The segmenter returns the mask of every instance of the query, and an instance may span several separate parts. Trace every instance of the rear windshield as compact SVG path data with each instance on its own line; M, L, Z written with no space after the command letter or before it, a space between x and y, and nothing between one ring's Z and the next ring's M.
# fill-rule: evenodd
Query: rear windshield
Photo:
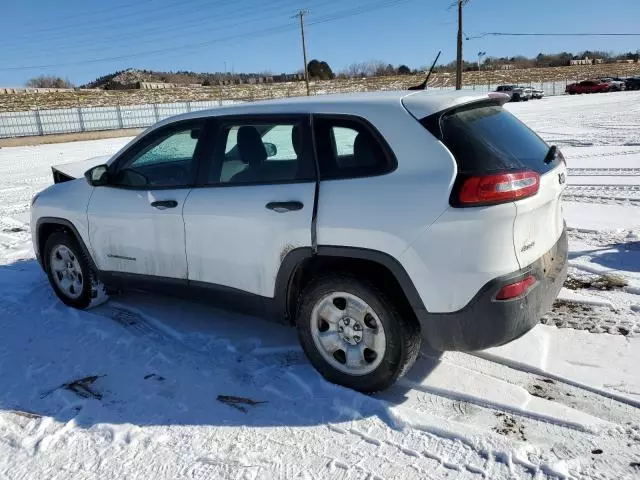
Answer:
M517 170L532 170L542 174L554 168L560 160L556 159L548 164L543 163L550 147L529 128L510 113L497 104L484 104L467 106L439 115L437 119L429 116L420 122L439 138L454 155L460 171L466 173L485 173L494 171Z

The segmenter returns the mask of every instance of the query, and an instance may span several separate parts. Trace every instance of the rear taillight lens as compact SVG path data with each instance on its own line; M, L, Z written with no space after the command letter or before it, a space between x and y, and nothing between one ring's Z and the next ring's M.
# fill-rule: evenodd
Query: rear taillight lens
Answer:
M498 300L507 300L515 298L520 296L527 292L531 287L535 284L536 280L534 276L528 276L528 277L518 282L504 286L498 293L495 298Z
M495 174L478 176L472 176L464 179L458 190L457 200L458 206L462 207L492 205L517 200L535 195L538 192L540 180L540 176L537 172L529 171L524 172Z

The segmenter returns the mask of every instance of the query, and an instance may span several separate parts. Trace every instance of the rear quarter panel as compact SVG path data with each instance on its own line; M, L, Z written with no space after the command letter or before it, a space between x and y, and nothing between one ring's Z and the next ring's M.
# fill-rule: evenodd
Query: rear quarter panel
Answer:
M395 154L398 165L395 171L383 175L350 179L322 181L319 195L317 225L318 244L357 247L381 251L397 258L447 209L449 192L456 172L455 162L446 148L425 129L398 102L397 106L381 108L363 105L361 111L352 113L367 119L383 136Z
M462 208L449 208L405 251L400 260L412 279L428 311L432 313L448 313L462 309L478 292L487 283L494 278L517 271L519 267L514 251L513 236L513 224L516 214L516 208L513 201L505 204L488 207Z

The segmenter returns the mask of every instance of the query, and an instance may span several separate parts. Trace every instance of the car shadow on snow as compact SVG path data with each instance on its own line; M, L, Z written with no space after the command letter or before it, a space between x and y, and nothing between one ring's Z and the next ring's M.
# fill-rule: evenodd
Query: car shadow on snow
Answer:
M640 241L633 241L617 243L598 248L580 251L569 252L569 260L571 260L585 256L591 257L590 262L609 268L622 271L635 272L640 272Z
M143 294L127 294L114 297L106 304L90 311L78 311L64 306L55 296L37 262L32 260L0 266L0 320L3 326L3 340L0 346L0 409L19 416L49 416L64 422L73 419L76 424L87 428L97 424L261 426L309 426L375 417L395 428L402 424L393 408L405 402L412 385L427 377L438 364L438 354L430 352L420 358L405 380L378 394L366 395L328 383L310 365L299 346L295 329L258 319L224 312L205 303Z

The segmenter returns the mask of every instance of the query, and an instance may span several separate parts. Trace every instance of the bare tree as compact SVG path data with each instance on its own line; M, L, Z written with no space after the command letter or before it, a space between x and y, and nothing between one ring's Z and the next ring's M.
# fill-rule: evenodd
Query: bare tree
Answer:
M48 75L41 75L31 79L25 84L29 87L34 88L73 88L73 84L67 79L63 79L59 77Z

